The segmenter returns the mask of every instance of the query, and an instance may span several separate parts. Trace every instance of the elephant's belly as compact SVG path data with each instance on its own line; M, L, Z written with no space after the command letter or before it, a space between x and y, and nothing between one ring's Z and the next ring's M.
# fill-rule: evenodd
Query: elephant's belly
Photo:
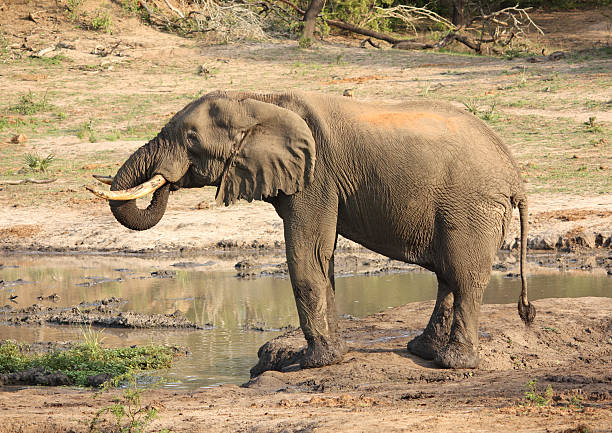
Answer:
M399 216L392 218L393 212L384 215L379 212L372 212L375 214L364 218L355 219L355 213L349 217L344 213L340 211L337 230L339 234L375 252L396 260L424 265L429 263L433 230L425 219L416 217L408 220ZM404 217L409 215L401 215Z

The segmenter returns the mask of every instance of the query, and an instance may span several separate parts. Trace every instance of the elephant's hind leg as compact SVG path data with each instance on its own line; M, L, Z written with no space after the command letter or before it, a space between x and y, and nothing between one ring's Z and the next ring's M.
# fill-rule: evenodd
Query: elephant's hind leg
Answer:
M440 366L447 368L476 368L479 362L478 349L478 332L480 307L484 291L488 284L490 277L491 268L498 245L499 234L494 226L483 228L477 233L459 235L455 234L450 240L444 267L444 278L453 289L453 319L448 342L436 355L435 360Z
M453 319L453 301L454 297L451 289L441 277L438 277L438 289L436 303L428 324L422 334L416 337L408 343L407 348L410 352L424 359L431 360L435 358L444 346L448 343Z

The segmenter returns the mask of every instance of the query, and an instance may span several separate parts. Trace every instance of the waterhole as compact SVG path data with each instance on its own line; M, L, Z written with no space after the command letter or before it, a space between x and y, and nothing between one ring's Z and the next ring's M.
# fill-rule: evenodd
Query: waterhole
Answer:
M55 256L0 256L0 306L9 304L16 308L33 305L69 306L113 296L128 299L122 308L141 313L171 313L179 309L191 320L203 325L212 324L213 328L196 331L103 329L104 346L121 346L154 342L186 346L192 354L179 359L171 370L161 373L166 387L191 389L227 383L244 383L248 378L249 368L255 365L257 349L264 343L279 334L284 326L299 326L289 278L271 277L248 279L238 279L235 272L216 272L213 260L195 263L119 257ZM337 306L340 314L362 317L386 309L412 302L435 299L436 289L435 275L425 271L369 276L349 276L336 278ZM530 298L599 296L612 298L612 279L604 274L551 272L529 275ZM12 339L22 342L79 340L83 330L77 326L0 326L0 339ZM494 272L484 296L484 303L514 303L518 299L521 280ZM164 278L152 277L151 272L159 272Z

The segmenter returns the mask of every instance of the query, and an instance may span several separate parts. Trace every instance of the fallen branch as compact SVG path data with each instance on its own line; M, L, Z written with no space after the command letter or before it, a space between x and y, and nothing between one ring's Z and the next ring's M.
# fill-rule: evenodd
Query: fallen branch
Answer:
M184 19L185 17L185 15L178 9L173 6L169 1L170 0L164 0L167 6L181 18Z
M26 178L28 179L14 180L0 180L0 184L13 185L20 185L29 183L36 184L45 184L54 182L58 179L57 178L45 179L38 179Z
M387 34L359 27L352 24L337 20L325 19L324 22L331 26L332 26L355 33L363 35L368 36L394 44L405 41L409 41L406 39L399 39Z
M365 48L367 44L368 44L375 48L379 49L381 48L380 44L376 43L370 38L366 38L360 43L360 47L363 48Z
M36 57L40 58L44 56L46 54L56 49L56 46L55 45L48 47L40 50L40 51L37 52L32 54L31 57Z
M425 21L444 26L449 33L438 42L419 42L405 38L398 38L389 34L380 32L335 19L329 19L319 16L323 23L353 33L369 37L360 44L362 48L368 43L374 46L370 38L382 40L392 44L393 48L404 49L439 49L456 41L477 52L482 52L484 44L491 44L502 48L510 44L513 39L524 34L530 26L540 33L544 32L535 24L528 13L532 8L521 8L517 5L487 14L481 13L462 26L457 26L445 18L425 8L403 5L386 8L375 7L377 14L373 19L390 18L401 21L417 34L416 23ZM298 15L303 17L306 12L290 0L263 0L262 3L270 5L280 4L288 6ZM495 47L491 47L492 51L499 52Z

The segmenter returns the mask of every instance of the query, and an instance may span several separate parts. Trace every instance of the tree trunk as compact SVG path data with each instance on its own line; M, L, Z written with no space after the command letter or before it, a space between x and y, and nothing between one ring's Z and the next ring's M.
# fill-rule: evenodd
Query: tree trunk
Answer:
M303 21L304 23L302 32L301 39L306 40L311 40L313 39L317 16L320 14L325 4L325 0L312 0L309 6L304 15Z
M465 0L453 0L453 8L452 23L456 26L462 26L465 21L464 11L465 5Z

